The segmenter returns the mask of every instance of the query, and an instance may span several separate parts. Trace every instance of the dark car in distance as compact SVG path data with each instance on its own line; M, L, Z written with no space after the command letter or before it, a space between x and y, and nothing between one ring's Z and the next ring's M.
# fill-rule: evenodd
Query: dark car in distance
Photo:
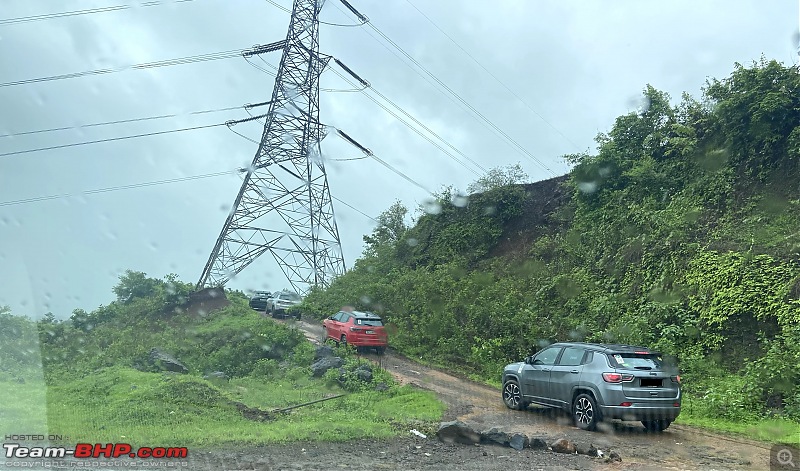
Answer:
M664 356L645 347L611 344L573 343L555 343L520 362L507 365L502 374L502 397L506 406L513 409L524 409L530 404L562 409L570 413L577 427L586 430L594 430L601 421L612 419L639 421L650 431L663 431L679 416L681 408L681 389L677 366L665 360Z
M249 306L253 309L261 311L265 311L269 300L272 296L270 292L266 291L255 291L249 301Z

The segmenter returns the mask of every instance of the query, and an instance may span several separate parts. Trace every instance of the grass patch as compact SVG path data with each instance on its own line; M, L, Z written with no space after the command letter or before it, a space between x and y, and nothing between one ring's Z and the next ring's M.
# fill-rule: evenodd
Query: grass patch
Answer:
M4 391L0 405L0 436L5 436L11 434L48 434L46 386L40 370L26 374L20 374L13 377L5 374L0 374L0 390Z
M699 427L711 431L726 434L740 435L752 439L774 444L779 442L796 446L800 446L800 424L791 420L779 418L765 419L755 419L735 421L717 417L712 417L692 407L686 407L693 402L700 403L699 399L684 395L685 399L681 414L677 419L675 423Z
M341 398L300 408L265 422L246 420L235 406L236 401L264 410L271 410L307 402L344 391L321 380L309 378L305 369L297 368L278 378L252 377L239 378L217 385L194 376L143 372L123 367L112 367L83 378L48 388L48 415L51 433L69 437L70 441L107 442L124 440L134 445L194 446L201 447L240 445L254 445L304 440L343 441L359 438L385 438L396 436L400 431L398 425L438 421L445 409L432 392L394 386L383 393L371 390L353 393Z

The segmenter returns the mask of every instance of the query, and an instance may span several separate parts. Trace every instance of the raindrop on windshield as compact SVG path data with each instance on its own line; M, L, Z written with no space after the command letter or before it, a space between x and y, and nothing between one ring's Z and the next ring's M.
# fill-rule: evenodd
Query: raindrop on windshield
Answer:
M460 193L457 193L452 196L451 201L454 206L459 207L466 207L468 204L469 200L467 195L464 195Z
M596 182L579 182L577 185L580 192L587 194L591 194L595 192L596 191L598 186Z
M424 212L428 214L436 215L441 213L442 207L438 200L428 200L423 203L422 207Z

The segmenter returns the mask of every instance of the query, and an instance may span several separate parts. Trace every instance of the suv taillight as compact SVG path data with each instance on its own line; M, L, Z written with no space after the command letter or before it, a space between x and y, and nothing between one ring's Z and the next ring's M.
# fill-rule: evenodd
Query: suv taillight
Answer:
M681 383L681 379L680 375L675 375L670 377L672 381L677 383Z
M607 372L602 374L604 381L611 383L615 383L628 382L633 381L634 375L630 374L626 374Z
M362 330L361 328L355 327L350 327L350 331L353 332L361 332Z

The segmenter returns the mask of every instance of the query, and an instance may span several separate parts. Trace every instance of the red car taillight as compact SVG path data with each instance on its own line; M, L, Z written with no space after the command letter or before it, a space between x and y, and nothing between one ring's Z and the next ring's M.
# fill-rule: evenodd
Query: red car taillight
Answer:
M628 382L633 381L635 375L629 374L623 374L617 373L607 372L602 374L604 381L611 383L615 383Z
M356 327L350 327L350 331L353 332L362 332L363 330L363 329Z

